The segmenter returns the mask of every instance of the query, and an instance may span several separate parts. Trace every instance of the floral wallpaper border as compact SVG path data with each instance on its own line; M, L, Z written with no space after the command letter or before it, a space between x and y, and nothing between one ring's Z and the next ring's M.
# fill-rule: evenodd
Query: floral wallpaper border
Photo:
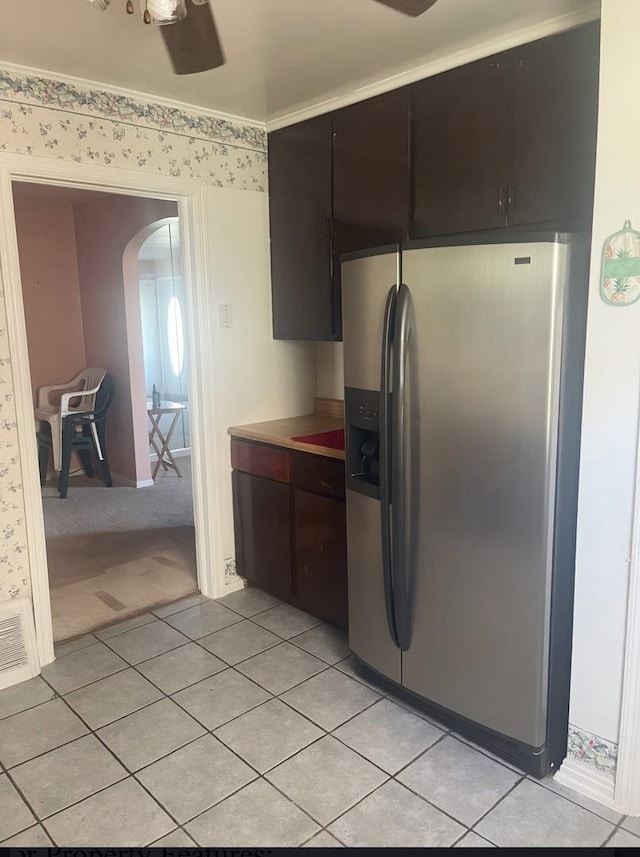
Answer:
M569 723L568 748L568 756L578 761L593 765L596 769L606 774L615 775L617 760L618 745L615 743L585 731Z
M68 83L35 75L15 73L7 69L0 69L0 98L13 101L20 101L49 108L87 114L94 117L127 122L159 130L175 132L212 141L265 152L267 147L266 130L260 127L191 111L158 103L152 100L146 101L93 88L85 88Z
M93 164L145 171L168 176L194 179L206 185L265 193L267 185L266 133L263 129L178 109L104 92L94 88L82 88L32 75L17 75L0 67L0 151L51 158L82 164Z

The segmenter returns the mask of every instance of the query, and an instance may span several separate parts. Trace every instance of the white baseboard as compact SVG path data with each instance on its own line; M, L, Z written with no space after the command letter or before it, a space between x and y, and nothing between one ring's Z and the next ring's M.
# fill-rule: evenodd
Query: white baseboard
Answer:
M120 487L142 488L154 486L154 479L138 480L136 481L117 473L112 473L112 480L115 486Z
M175 450L170 450L174 458L190 457L191 453L191 448L190 447L186 448L182 448ZM159 459L156 453L150 453L150 461L155 462Z
M238 576L236 578L232 578L226 582L225 590L226 595L246 587L246 581L242 578Z
M557 782L601 803L610 808L614 808L614 791L615 781L611 775L598 770L592 765L567 757L554 777Z

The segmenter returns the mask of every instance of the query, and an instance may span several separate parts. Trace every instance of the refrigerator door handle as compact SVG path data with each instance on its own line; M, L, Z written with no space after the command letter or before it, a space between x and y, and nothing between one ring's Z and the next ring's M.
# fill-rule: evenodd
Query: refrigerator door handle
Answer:
M412 441L414 416L411 412L413 404L411 384L415 385L415 378L406 379L411 370L411 338L413 334L413 309L410 289L402 283L398 290L395 320L392 389L393 388L391 429L392 449L392 493L391 500L392 564L393 569L395 625L399 648L405 652L411 645L411 606L413 583L413 547L415 519L413 479L416 471L416 462L412 460L416 444Z
M395 645L399 646L395 617L391 527L392 515L391 501L392 491L392 395L391 388L393 340L395 324L397 297L397 286L392 286L389 291L385 307L383 327L381 362L380 425L380 502L382 549L382 559L385 608L389 633Z

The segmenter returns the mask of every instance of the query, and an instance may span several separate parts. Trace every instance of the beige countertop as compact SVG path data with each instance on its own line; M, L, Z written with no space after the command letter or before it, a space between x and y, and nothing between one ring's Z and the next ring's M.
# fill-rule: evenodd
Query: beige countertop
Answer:
M295 417L240 426L229 427L228 432L232 437L261 442L268 444L320 455L337 459L345 460L345 451L301 442L292 440L293 437L303 436L337 430L344 427L343 419L328 413L316 413Z

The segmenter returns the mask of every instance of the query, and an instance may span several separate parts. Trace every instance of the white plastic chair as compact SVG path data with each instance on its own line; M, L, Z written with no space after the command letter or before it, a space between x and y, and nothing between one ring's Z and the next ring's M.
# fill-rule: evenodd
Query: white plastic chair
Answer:
M67 383L41 387L38 391L38 402L35 412L35 419L49 423L51 429L54 469L60 472L62 457L62 420L70 414L89 411L95 409L95 398L107 371L101 368L86 368ZM101 461L103 457L95 424L91 423L91 428L96 450ZM58 403L54 402L54 394L62 394Z

